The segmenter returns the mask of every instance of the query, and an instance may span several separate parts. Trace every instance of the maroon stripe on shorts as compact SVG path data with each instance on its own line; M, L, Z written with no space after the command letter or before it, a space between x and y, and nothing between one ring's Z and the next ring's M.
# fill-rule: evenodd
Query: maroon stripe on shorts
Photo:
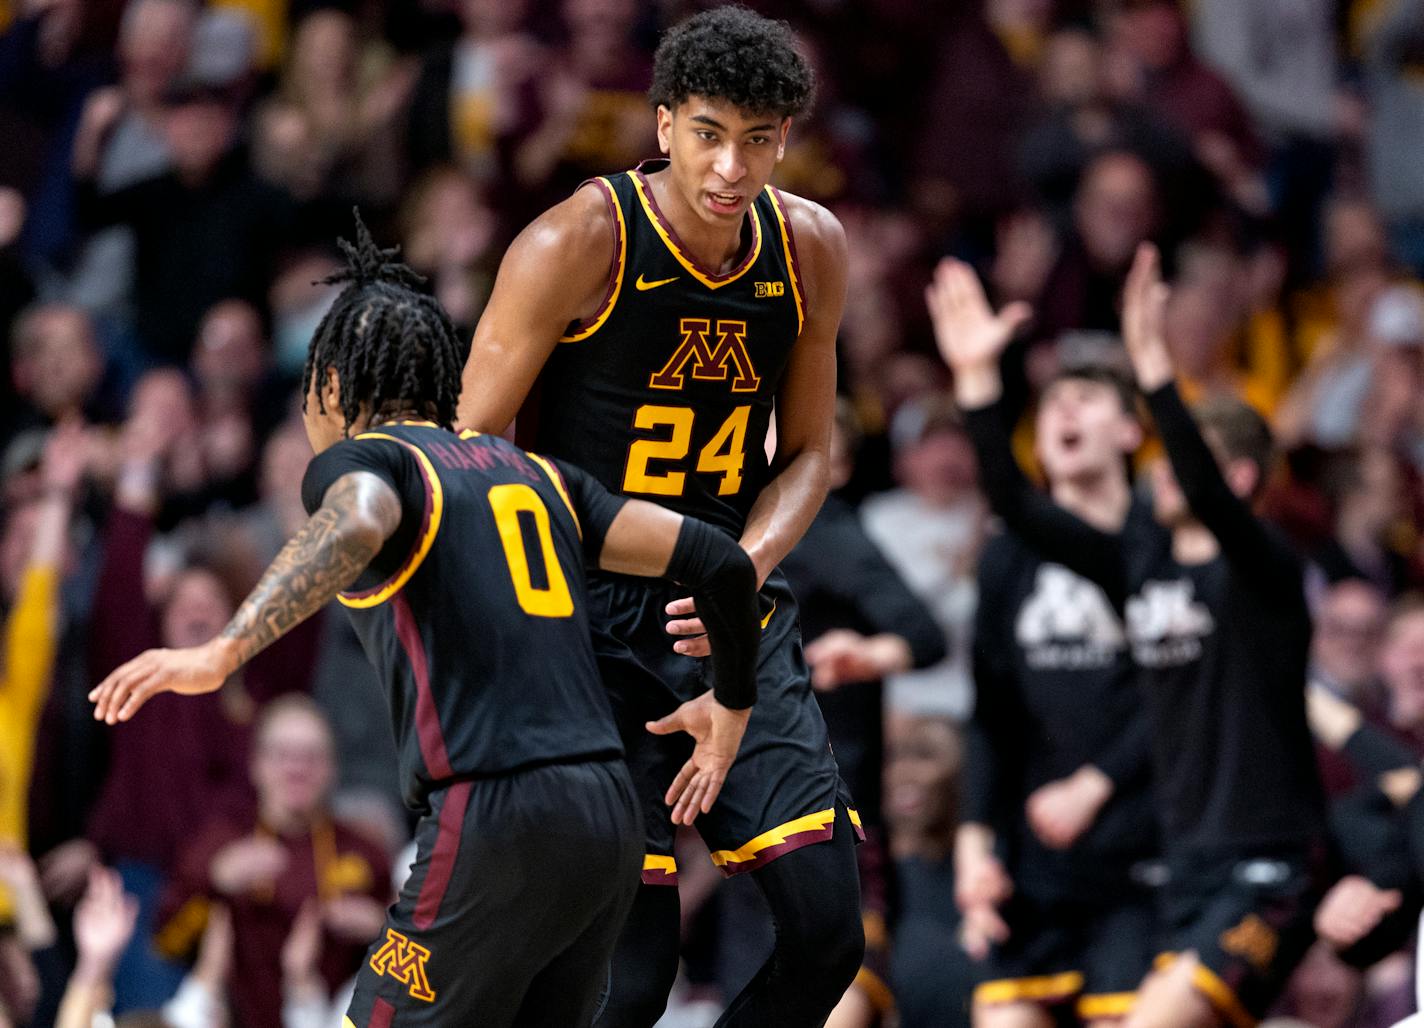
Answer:
M368 1028L391 1028L395 1011L394 1005L383 999L377 997L374 1001L371 1013L367 1023Z
M403 591L395 595L391 601L394 613L396 634L409 660L416 687L415 727L423 760L431 777L437 781L451 777L452 773L438 712L430 686L427 655L420 631Z
M428 930L435 921L452 877L461 839L464 819L472 787L470 780L454 783L445 790L444 801L439 815L436 839L426 875L417 898L412 923L419 930Z

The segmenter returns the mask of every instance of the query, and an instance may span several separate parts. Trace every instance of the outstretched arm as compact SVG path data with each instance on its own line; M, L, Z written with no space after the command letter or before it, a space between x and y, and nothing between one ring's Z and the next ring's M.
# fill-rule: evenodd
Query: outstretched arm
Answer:
M1274 586L1300 590L1300 563L1290 548L1271 534L1254 514L1249 501L1237 495L1228 483L1219 462L1175 387L1175 370L1164 332L1164 309L1170 292L1161 279L1159 254L1154 246L1145 243L1138 252L1124 288L1123 337L1140 389L1144 393L1180 487L1194 517L1210 531L1227 559L1253 572L1252 579L1267 589Z
M1028 482L1014 457L1003 408L1000 358L1016 332L1030 317L1030 308L1020 302L994 313L972 268L960 261L944 260L925 294L939 350L954 376L955 400L965 413L968 430L978 457L982 485L994 512L1042 554L1097 582L1119 608L1125 603L1126 589L1120 535L1100 530L1067 511Z
M395 491L384 479L366 471L345 474L328 488L321 505L275 559L223 632L208 644L183 650L150 650L112 672L89 696L95 706L95 718L111 724L129 720L151 696L168 691L191 695L215 691L247 661L317 611L353 583L401 523L401 503Z

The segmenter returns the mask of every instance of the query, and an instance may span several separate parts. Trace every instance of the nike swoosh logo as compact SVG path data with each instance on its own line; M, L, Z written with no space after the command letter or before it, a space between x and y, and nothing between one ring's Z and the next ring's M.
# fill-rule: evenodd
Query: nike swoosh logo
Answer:
M773 599L772 607L761 621L761 627L764 631L769 624L777 608L777 601Z
M635 283L635 286L638 291L647 291L675 281L681 276L676 276L666 279L647 282L641 273Z

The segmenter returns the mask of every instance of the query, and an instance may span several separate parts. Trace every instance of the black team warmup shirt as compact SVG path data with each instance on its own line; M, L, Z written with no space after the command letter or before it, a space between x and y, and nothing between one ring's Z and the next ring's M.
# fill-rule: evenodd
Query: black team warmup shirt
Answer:
M1310 622L1303 591L1301 562L1284 540L1255 517L1247 503L1231 491L1174 385L1169 384L1146 397L1191 510L1220 543L1220 555L1203 565L1183 565L1173 557L1170 530L1146 519L1131 519L1120 534L1100 532L1058 506L1028 483L1011 455L1007 427L997 404L968 414L991 504L1010 526L1044 554L1097 581L1121 610L1149 711L1159 815L1168 857L1194 862L1302 853L1324 838L1323 799L1305 713L1304 691Z

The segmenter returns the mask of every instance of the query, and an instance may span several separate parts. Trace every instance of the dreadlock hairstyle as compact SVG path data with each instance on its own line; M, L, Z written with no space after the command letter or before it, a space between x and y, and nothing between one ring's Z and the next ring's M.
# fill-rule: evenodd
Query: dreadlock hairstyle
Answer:
M426 280L398 259L400 248L378 249L357 210L353 210L357 241L337 240L347 266L323 280L324 284L346 284L314 332L303 373L303 404L316 382L319 410L327 412L319 389L327 368L334 368L339 376L340 408L346 429L365 411L374 415L410 409L449 429L455 417L462 371L457 330L445 310L423 288Z

